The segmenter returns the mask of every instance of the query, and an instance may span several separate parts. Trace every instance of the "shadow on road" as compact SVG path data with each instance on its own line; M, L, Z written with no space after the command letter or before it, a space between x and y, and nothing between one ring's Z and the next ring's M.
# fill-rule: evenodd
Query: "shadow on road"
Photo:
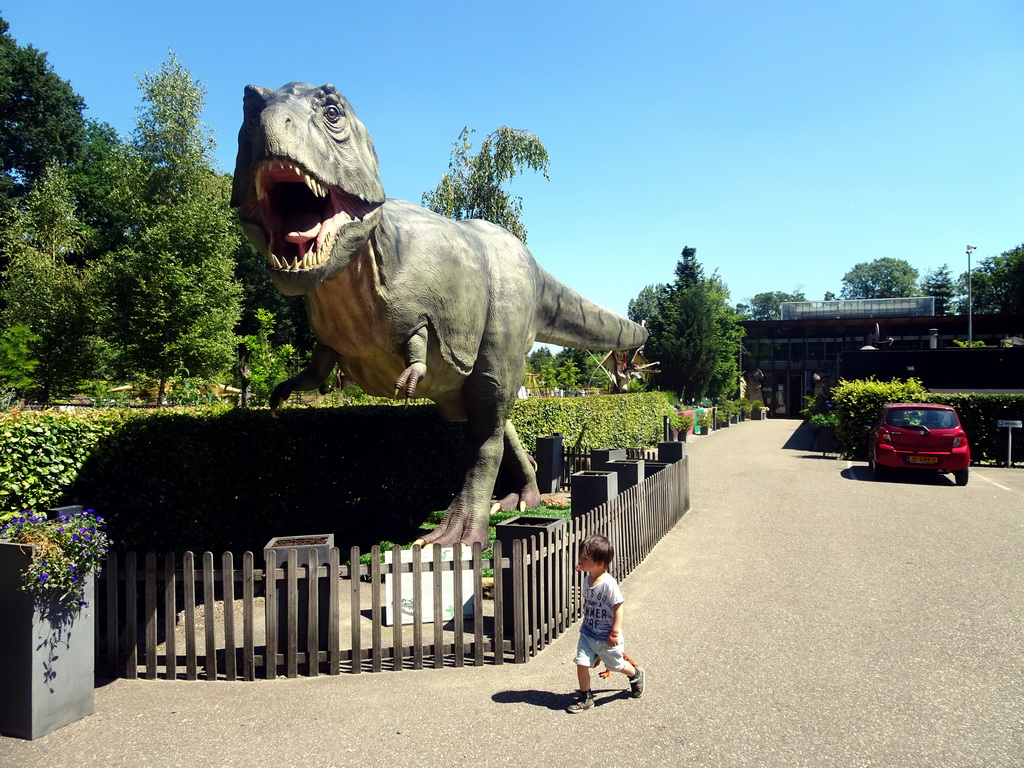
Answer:
M883 485L892 483L896 484L919 485L956 486L952 477L938 472L911 470L902 471L894 470L886 480L875 480L871 469L869 465L863 464L844 469L840 474L844 478L850 480L874 482Z
M814 451L815 436L814 429L805 421L800 423L793 433L782 447L788 450Z

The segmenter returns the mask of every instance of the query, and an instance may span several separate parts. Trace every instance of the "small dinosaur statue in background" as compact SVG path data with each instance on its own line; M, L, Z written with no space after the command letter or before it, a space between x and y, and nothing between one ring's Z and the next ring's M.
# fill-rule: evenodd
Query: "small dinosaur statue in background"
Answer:
M309 368L275 388L270 403L274 412L292 391L318 388L336 364L368 393L380 396L432 398L446 420L467 422L464 482L436 531L424 538L424 544L484 543L492 505L537 507L540 497L531 460L508 418L525 374L525 356L536 341L587 349L624 349L642 346L648 335L642 327L581 297L538 266L522 242L501 228L480 220L454 221L407 202L385 198L372 140L345 97L333 87L291 82L280 89L247 86L231 200L248 237L265 258L270 277L281 293L304 296L316 342ZM514 483L515 492L496 503L491 499L499 470Z

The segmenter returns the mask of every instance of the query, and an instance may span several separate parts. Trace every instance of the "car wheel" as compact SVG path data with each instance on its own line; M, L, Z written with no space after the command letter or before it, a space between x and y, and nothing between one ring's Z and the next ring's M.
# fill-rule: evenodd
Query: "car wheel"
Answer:
M890 476L889 468L881 465L872 459L871 464L872 476L875 481L886 481Z
M955 471L954 470L953 475L957 486L967 486L969 479L969 472L968 468L963 470Z

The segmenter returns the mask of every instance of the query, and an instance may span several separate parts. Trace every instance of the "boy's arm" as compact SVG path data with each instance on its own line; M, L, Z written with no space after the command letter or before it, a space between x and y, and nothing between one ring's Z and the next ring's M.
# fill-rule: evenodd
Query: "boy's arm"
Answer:
M624 614L623 605L625 604L621 602L613 606L612 610L613 616L613 624L606 642L610 646L618 645L621 631Z

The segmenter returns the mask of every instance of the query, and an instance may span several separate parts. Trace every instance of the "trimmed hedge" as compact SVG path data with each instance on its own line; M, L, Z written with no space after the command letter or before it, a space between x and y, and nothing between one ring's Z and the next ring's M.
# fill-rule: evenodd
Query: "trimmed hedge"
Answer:
M517 401L510 418L527 450L532 453L536 447L536 438L561 432L566 448L579 444L589 448L624 448L655 445L663 438L663 416L676 417L676 411L664 392L561 398L533 398Z
M1007 430L997 428L997 420L1024 420L1024 395L954 394L929 393L920 381L912 378L906 381L879 381L874 379L842 381L827 396L839 421L836 433L849 458L866 460L868 435L883 406L890 403L909 402L931 402L950 405L957 409L970 442L972 463L994 463L1005 464L1007 456ZM1014 463L1024 462L1024 437L1014 445Z
M276 420L264 409L189 408L152 410L84 410L76 413L16 411L0 414L0 513L82 503L104 516L117 549L147 551L259 551L272 536L334 532L338 547L413 539L429 513L447 507L459 487L464 425L444 422L433 405L287 409ZM560 430L571 445L583 430L586 444L615 447L652 444L660 439L662 416L674 412L664 397L645 394L521 401L511 417L528 451L535 450L536 437Z

